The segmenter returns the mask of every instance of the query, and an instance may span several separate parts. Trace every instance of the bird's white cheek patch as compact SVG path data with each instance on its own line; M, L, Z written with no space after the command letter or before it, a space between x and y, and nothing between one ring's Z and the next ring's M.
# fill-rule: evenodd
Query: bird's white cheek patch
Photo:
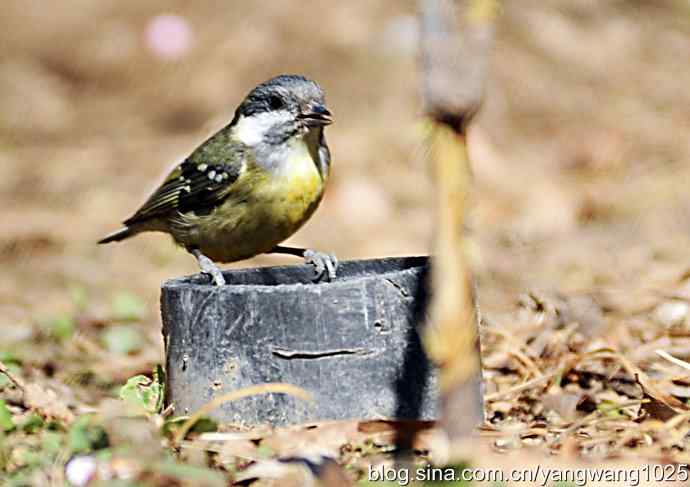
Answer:
M284 115L280 112L264 112L247 117L241 116L235 127L235 136L243 143L250 146L254 146L264 141L267 132L275 125L279 123L284 119Z

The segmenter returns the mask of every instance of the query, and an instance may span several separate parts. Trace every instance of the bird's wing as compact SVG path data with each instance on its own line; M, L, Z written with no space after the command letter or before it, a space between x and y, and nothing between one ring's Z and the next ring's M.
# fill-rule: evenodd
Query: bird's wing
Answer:
M210 211L222 202L232 191L232 187L246 167L246 148L238 144L229 143L226 139L223 144L216 145L212 138L194 152L190 157L174 168L162 184L135 214L123 223L128 226L148 220L193 211L197 213L205 213Z

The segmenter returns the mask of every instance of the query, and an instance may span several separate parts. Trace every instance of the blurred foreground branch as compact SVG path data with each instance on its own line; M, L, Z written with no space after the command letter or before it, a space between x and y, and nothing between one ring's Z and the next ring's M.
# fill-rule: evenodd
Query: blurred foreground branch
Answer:
M428 141L436 186L436 227L433 275L433 299L430 325L427 329L424 342L430 356L439 365L442 406L442 425L451 442L471 433L481 420L483 411L480 383L480 361L477 343L477 313L470 266L465 255L463 234L464 218L471 186L471 173L466 144L467 128L480 107L483 95L490 49L492 43L497 5L496 0L420 0L421 36L425 107L432 124L431 133Z
M423 76L424 100L427 114L439 124L445 124L464 137L467 126L479 109L483 97L490 52L494 35L494 22L498 9L498 0L420 0L421 48Z

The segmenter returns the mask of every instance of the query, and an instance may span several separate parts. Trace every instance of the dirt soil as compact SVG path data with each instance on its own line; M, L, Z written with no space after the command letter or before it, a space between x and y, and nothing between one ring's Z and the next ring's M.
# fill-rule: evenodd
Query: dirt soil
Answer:
M94 244L136 209L168 168L229 119L238 103L252 86L278 73L301 73L320 82L336 121L326 132L333 155L333 176L324 201L310 222L288 243L335 252L340 259L427 254L433 233L432 186L423 138L414 1L330 2L287 0L264 2L71 0L63 5L4 0L0 54L0 204L4 208L0 247L0 359L20 386L0 374L0 472L11 485L63 485L65 465L74 453L101 462L100 478L117 478L149 485L224 485L245 477L244 485L274 485L314 475L273 460L317 444L336 459L350 478L362 480L370 463L389 461L393 425L319 425L318 434L250 432L219 442L188 441L177 456L170 453L171 437L163 416L154 411L123 426L119 388L134 374L150 374L163 357L158 301L161 280L196 272L196 261L162 235L152 234L107 247ZM690 90L690 7L683 1L509 0L502 5L485 104L469 139L475 180L468 228L483 314L482 333L488 416L480 444L445 452L431 429L419 438L418 460L505 468L541 464L554 466L637 465L646 462L689 463L690 333ZM291 263L294 259L262 255L230 267ZM179 46L160 45L159 26L178 29Z

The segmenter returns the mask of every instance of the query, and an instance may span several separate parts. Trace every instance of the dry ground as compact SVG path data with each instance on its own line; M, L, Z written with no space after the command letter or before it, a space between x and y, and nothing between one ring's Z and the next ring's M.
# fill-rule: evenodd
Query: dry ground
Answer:
M4 0L0 54L0 203L4 209L0 246L0 359L29 384L54 391L68 410L32 403L41 425L32 427L17 391L5 381L0 384L15 429L0 437L0 468L44 486L48 475L57 483L69 454L100 447L88 426L74 427L72 415L97 407L107 419L119 386L136 373L148 373L162 357L158 311L159 284L164 279L197 271L193 259L159 235L144 236L120 245L97 247L94 242L134 210L167 168L226 120L249 88L280 72L304 73L324 85L337 122L327 131L334 158L333 179L326 198L313 220L290 242L333 251L342 259L427 253L432 231L431 190L421 136L413 1L135 2L73 0L60 4ZM483 450L469 449L453 455L473 465L511 466L542 462L565 465L599 462L688 461L686 398L690 397L688 370L655 353L660 349L679 359L690 359L690 197L690 110L690 7L683 1L508 0L500 21L486 103L470 139L475 175L471 230L484 321L482 331L489 402ZM152 17L169 11L184 16L191 26L194 44L184 57L166 62L148 49L143 35ZM386 448L345 428L320 436L354 475ZM247 464L237 459L267 457L302 444L290 439L259 446L245 439L247 449L213 457L184 453L184 465L223 464L228 479ZM138 437L154 419L118 437L110 428L111 451L130 451L129 461L141 467L136 445L161 444L155 431L145 440ZM183 470L141 473L150 483L182 482ZM280 257L259 257L240 266L285 262ZM433 441L424 439L421 450L433 449ZM209 473L209 486L224 483Z

